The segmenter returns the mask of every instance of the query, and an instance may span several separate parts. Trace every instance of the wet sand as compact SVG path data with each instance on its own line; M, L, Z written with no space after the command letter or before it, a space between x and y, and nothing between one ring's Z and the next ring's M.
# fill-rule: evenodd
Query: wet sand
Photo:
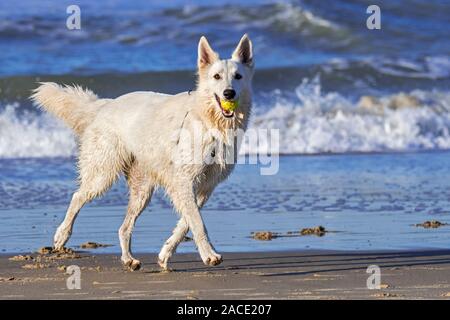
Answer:
M155 263L156 255L152 254L136 255L144 264L141 270L133 272L122 269L118 255L96 255L89 252L80 252L77 258L48 259L37 254L31 254L34 260L10 261L11 255L0 256L0 299L7 299L450 299L450 250L426 251L359 252L315 251L311 250L300 252L224 253L224 264L213 268L203 266L196 254L179 254L174 257L172 264L173 272L161 272ZM65 267L70 265L78 265L81 270L81 289L67 290ZM366 286L368 275L366 271L368 265L378 265L381 269L381 289L368 290Z
M450 156L450 151L418 153L350 155L280 156L280 173L270 176L260 176L260 165L238 165L229 180L218 186L201 213L216 248L223 252L287 251L316 249L327 250L402 250L406 248L449 248L450 224L435 229L415 226L427 220L438 219L443 223L450 223L448 208L450 171L447 163ZM0 253L26 252L51 243L55 231L64 218L71 195L76 190L77 168L74 158L35 158L31 159L0 159L0 189L8 193L0 195L1 221L0 226ZM77 219L68 246L76 248L88 240L113 245L94 252L110 255L121 250L116 232L122 223L128 200L128 188L123 178L108 193L82 209ZM133 235L133 251L138 252L157 252L177 224L177 217L170 202L161 190L153 196L150 204L137 222ZM270 241L254 241L252 232L269 231L277 235L293 234L319 224L329 231L324 237L306 236L299 237L283 236ZM195 248L192 243L184 243L179 252L194 252Z

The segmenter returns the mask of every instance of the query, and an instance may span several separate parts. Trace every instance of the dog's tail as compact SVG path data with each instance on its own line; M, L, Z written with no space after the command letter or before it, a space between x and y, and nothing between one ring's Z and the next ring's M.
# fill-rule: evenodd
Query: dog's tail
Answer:
M92 123L100 108L98 103L95 103L100 99L91 91L78 86L61 86L52 82L41 82L39 87L34 90L32 95L30 98L39 106L62 120L79 135L81 135L89 124Z

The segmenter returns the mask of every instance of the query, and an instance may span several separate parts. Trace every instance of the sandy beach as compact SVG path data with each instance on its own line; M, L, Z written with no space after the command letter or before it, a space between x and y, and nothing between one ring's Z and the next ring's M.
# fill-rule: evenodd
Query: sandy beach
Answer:
M231 253L224 254L224 263L216 268L203 267L196 254L179 254L174 257L172 265L173 272L161 272L155 263L156 255L152 254L136 255L145 264L141 270L134 272L127 271L122 268L118 256L106 254L95 255L89 252L79 252L74 255L65 256L30 254L32 259L15 261L11 255L0 256L0 299L194 299L396 299L450 299L450 250L398 251L368 251L352 252L311 250L299 252ZM66 282L68 276L65 269L70 265L78 265L81 271L81 289L67 289ZM369 276L366 272L368 265L378 265L381 269L381 288L369 290L366 285Z

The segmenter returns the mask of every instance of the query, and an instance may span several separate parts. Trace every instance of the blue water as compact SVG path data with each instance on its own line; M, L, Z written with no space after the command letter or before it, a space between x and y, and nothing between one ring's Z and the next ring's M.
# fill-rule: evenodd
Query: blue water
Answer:
M7 1L0 2L0 59L2 63L1 76L11 75L126 72L161 70L191 70L195 68L197 41L202 34L209 37L214 47L224 55L229 55L244 32L249 32L254 42L258 68L272 68L286 66L294 67L327 64L334 60L343 60L351 63L372 61L375 68L385 65L386 69L398 70L406 75L417 73L416 68L424 68L423 73L433 76L438 75L439 70L426 70L435 66L432 61L438 57L447 58L450 51L448 32L450 5L448 1L426 0L405 1L395 0L377 2L382 10L382 30L373 31L366 29L366 8L373 2L357 0L311 1L264 1L259 0L241 1L127 1L123 0L103 1L79 1L21 0L12 5ZM82 21L81 30L68 30L65 25L67 17L66 8L73 3L81 7ZM440 70L448 78L448 59L446 70ZM402 66L402 60L411 62L409 66Z
M248 33L253 41L256 70L254 82L254 106L252 127L258 129L273 128L280 129L281 143L279 152L291 154L306 153L379 152L433 150L446 150L450 148L450 44L448 37L450 6L449 1L425 0L403 1L395 0L381 1L381 30L370 30L366 28L367 8L371 2L362 0L302 1L192 1L76 1L81 11L81 30L66 29L66 7L74 1L22 0L11 6L9 0L0 3L0 158L76 156L76 145L70 132L32 106L28 98L37 81L54 81L60 83L75 83L90 88L101 97L115 97L135 90L148 90L174 93L194 89L198 39L205 34L214 48L224 57L230 56L242 34ZM375 101L367 107L366 100Z
M195 85L195 69L198 39L205 34L222 57L229 56L244 32L253 40L256 65L254 84L254 107L250 127L254 129L279 129L281 154L280 171L276 176L260 176L257 166L239 166L229 181L219 187L204 211L212 239L220 250L232 251L318 248L341 249L448 247L449 227L425 231L410 225L432 219L449 222L448 162L450 143L450 44L448 38L450 3L444 0L378 1L381 11L381 30L368 30L366 9L372 0L289 1L146 1L142 0L80 1L20 0L0 1L0 249L7 252L29 251L51 243L52 234L62 218L72 193L76 187L75 161L77 145L72 133L59 122L32 106L28 96L39 80L81 84L103 97L114 97L134 90L153 90L173 93L192 89ZM105 196L84 208L77 222L70 245L75 246L85 241L95 241L114 244L103 251L118 251L116 232L123 218L126 202L126 190L123 181ZM158 193L136 227L134 246L136 251L157 251L177 220L168 202ZM320 224L333 231L324 237L303 237L281 238L268 242L259 242L250 238L250 232L261 230L285 232ZM67 6L75 3L81 7L81 30L71 31L66 28ZM185 243L182 250L194 250L192 243Z
M355 155L281 156L279 174L271 176L261 176L259 167L255 165L239 165L229 180L218 187L202 212L214 245L221 251L300 250L309 248L350 250L374 249L449 248L450 226L444 226L438 229L424 229L413 226L426 220L437 220L450 223L450 192L448 186L450 179L450 152ZM76 176L73 159L18 159L14 160L0 160L0 249L4 252L23 252L35 250L41 246L51 245L54 231L63 218L72 192L76 190L75 180ZM120 250L117 233L124 217L128 194L123 180L106 195L83 208L76 221L72 237L68 244L75 248L83 242L92 241L113 245L98 252L116 252ZM138 221L133 237L133 249L137 252L157 252L176 224L176 216L169 202L161 193L157 193ZM271 241L258 241L251 238L251 231L268 231L285 233L322 224L330 232L323 237L310 236L278 238ZM195 251L193 244L189 242L181 245L180 252Z

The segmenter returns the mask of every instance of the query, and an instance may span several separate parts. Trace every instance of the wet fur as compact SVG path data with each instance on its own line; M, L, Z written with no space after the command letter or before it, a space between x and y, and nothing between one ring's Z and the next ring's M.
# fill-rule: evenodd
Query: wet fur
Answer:
M176 163L177 159L192 150L192 144L183 138L181 132L195 133L202 132L203 136L201 148L207 155L219 145L225 146L225 150L232 147L233 134L237 129L246 130L251 107L251 83L253 75L253 54L250 40L245 34L230 59L221 61L203 36L199 42L198 57L198 78L196 90L190 93L185 92L175 95L168 95L151 92L133 92L114 99L100 99L92 92L79 87L61 86L54 83L41 83L32 96L36 104L64 121L77 135L79 142L78 168L79 172L79 188L73 195L64 220L58 228L54 237L54 247L61 250L69 239L76 216L84 204L106 192L121 174L125 175L129 189L129 202L125 219L119 230L119 235L122 252L121 261L133 270L138 269L142 263L132 256L130 248L131 234L136 220L148 203L155 188L163 187L181 218L171 236L164 244L159 255L159 264L166 270L169 259L186 234L191 230L203 262L208 265L218 265L223 258L216 252L211 244L199 210L206 202L216 186L230 174L234 165L225 163L221 152L216 155L217 160L214 164L182 162ZM214 98L214 93L219 94L223 88L236 86L239 98L239 105L232 120L224 117ZM211 73L222 69L223 81L211 81ZM241 83L233 80L233 73L237 70L245 75Z

